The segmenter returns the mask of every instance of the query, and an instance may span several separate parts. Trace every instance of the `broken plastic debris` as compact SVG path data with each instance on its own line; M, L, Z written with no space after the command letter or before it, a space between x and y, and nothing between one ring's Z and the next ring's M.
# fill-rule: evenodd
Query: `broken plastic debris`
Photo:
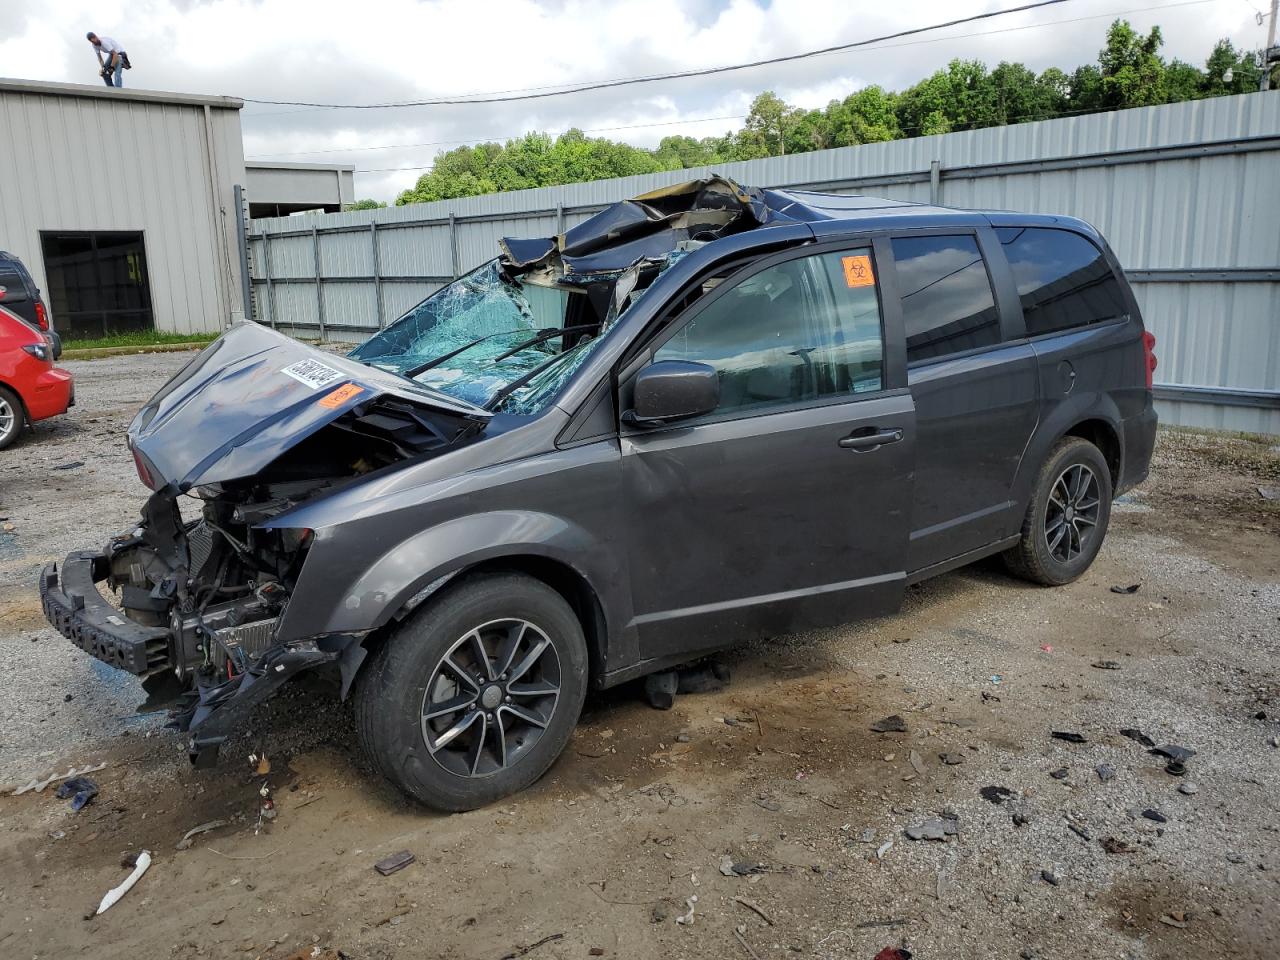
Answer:
M116 903L135 885L151 864L152 859L149 851L142 850L137 857L132 872L122 883L108 891L102 899L94 915L100 915Z
M1133 740L1148 748L1155 747L1155 741L1149 737L1140 730L1136 728L1124 728L1119 731L1121 735Z
M56 799L63 799L72 798L71 808L73 812L78 812L99 793L99 788L94 781L86 777L76 777L62 783L58 788L55 794Z
M1139 582L1131 585L1114 585L1110 587L1110 591L1117 594L1128 595L1136 593L1141 587L1143 583Z
M1156 746L1149 750L1151 754L1165 757L1171 760L1179 762L1184 762L1195 755L1196 751L1193 749L1174 744L1167 744Z
M1082 744L1087 742L1087 739L1082 735L1078 733L1069 731L1051 731L1051 736L1055 739L1074 744Z
M195 837L223 826L227 825L229 821L222 819L207 822L199 825L187 831L174 847L178 850L185 850L190 848Z
M1122 668L1119 662L1112 660L1099 660L1093 662L1091 666L1098 669L1107 670L1118 670Z
M695 906L698 901L697 895L693 895L686 899L687 913L676 918L676 923L682 925L692 925L694 921Z
M31 791L39 793L52 783L89 773L96 772L106 768L107 763L103 762L96 765L90 765L80 768L73 767L63 774L54 773L44 780L33 779L23 786L12 788L10 792L15 796Z
M1010 799L1015 795L1013 790L1006 787L993 785L981 788L979 792L983 798L994 804L999 805Z
M400 870L415 862L416 856L407 850L403 850L377 861L374 865L374 869L383 876L387 876Z

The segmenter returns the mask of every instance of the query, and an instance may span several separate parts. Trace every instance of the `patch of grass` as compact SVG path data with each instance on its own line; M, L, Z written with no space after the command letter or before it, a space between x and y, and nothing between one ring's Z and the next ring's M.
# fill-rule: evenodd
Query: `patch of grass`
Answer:
M152 331L121 333L105 337L88 339L63 339L63 346L65 350L97 349L123 347L144 347L161 344L188 343L206 344L213 341L219 335L214 333L176 333Z

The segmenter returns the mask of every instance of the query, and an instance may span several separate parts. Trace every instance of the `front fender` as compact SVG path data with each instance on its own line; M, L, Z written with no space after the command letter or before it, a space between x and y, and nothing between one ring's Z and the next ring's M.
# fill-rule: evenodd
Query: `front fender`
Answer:
M341 537L322 538L312 546L301 577L279 629L282 640L292 640L324 634L363 632L383 626L416 594L432 582L486 560L510 556L536 556L551 559L570 567L592 587L610 622L626 613L616 609L620 588L626 581L616 559L622 551L607 549L581 527L558 515L524 510L501 510L458 517L424 529L387 548L374 562L348 584L344 582Z

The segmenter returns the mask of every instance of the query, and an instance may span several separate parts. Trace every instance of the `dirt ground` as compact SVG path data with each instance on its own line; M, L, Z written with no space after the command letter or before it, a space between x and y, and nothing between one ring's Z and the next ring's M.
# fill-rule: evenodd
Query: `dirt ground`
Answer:
M181 738L133 711L142 698L137 683L97 664L43 625L34 580L41 565L126 527L143 500L122 435L130 415L186 357L152 354L67 364L77 376L78 407L0 456L0 652L8 680L0 697L0 785L102 761L99 796L77 815L48 790L0 797L0 958L481 958L677 957L871 959L885 947L906 947L918 958L1273 958L1280 955L1280 723L1280 506L1256 490L1280 485L1280 447L1254 440L1162 431L1152 480L1119 502L1102 556L1083 579L1063 589L1033 589L988 562L913 588L901 616L754 645L732 654L733 682L720 693L684 696L669 713L648 709L633 685L593 697L567 753L535 788L497 807L446 817L413 807L359 765L345 707L314 687L296 685L261 711L213 771L190 770ZM105 915L85 920L105 891L126 877L121 854L149 849L155 861L134 889ZM1180 778L1121 729L1197 750ZM265 780L275 792L279 816L257 832L258 790ZM912 841L905 829L944 815L952 836ZM417 862L385 878L371 864L404 848ZM175 850L187 829L215 819L229 822ZM876 734L872 723L896 713L908 730ZM250 752L269 757L270 774L253 775ZM1084 744L1052 738L1051 730L1081 733ZM1115 594L1109 587L1141 583L1137 593Z

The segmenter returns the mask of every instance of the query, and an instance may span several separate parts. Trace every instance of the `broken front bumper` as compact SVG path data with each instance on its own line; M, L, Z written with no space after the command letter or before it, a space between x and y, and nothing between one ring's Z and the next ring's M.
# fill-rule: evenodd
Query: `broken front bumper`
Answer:
M47 619L58 631L87 653L119 669L144 677L164 669L169 663L169 629L141 625L129 619L105 600L95 585L107 577L108 558L104 554L86 551L71 554L66 558L60 572L56 564L50 564L41 572L40 585L42 608Z
M170 704L170 726L191 733L189 748L192 761L201 767L213 763L221 745L249 709L263 701L299 672L337 660L342 671L344 695L365 652L355 637L348 635L267 646L243 657L241 672L208 670L192 675L190 686L179 681L173 668L173 634L167 627L138 624L108 602L95 586L109 575L109 556L89 551L70 554L60 567L52 563L41 572L40 583L42 606L47 619L62 634L87 653L112 666L144 678L144 685L154 697L160 689L169 693L158 697Z

